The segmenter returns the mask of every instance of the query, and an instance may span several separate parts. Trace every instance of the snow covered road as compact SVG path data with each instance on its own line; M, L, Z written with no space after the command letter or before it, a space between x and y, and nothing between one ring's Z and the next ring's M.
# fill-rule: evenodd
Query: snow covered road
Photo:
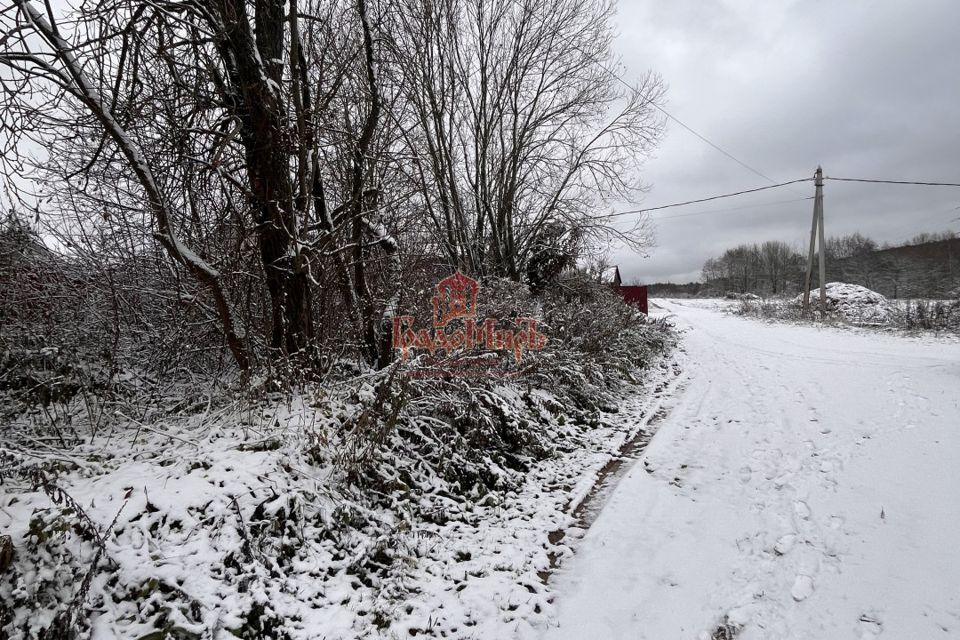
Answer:
M558 619L545 635L548 640L612 640L617 638L665 640L736 637L740 640L873 638L910 639L960 638L960 343L762 322L731 316L683 300L658 303L675 315L684 335L689 381L645 453L621 481L570 561L554 576Z

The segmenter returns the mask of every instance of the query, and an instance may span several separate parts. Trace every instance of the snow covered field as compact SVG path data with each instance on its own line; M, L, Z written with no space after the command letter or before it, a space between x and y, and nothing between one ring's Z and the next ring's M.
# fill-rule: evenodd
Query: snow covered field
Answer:
M550 583L557 592L557 618L545 635L548 640L726 638L750 639L960 638L960 388L960 343L762 322L723 314L714 302L658 301L684 329L690 379L646 451L613 492L598 519Z

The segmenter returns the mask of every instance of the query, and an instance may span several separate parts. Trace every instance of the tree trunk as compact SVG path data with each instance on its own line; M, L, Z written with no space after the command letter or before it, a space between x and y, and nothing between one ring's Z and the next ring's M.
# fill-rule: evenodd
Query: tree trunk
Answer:
M241 134L256 214L260 254L271 305L271 332L270 345L273 350L292 355L308 347L313 337L310 288L297 249L298 230L294 189L290 175L291 147L287 133L286 112L281 95L285 16L283 2L279 0L256 0L256 37L252 34L244 0L223 0L221 7L225 28L225 41L221 44L223 57L231 76L236 109L242 123Z

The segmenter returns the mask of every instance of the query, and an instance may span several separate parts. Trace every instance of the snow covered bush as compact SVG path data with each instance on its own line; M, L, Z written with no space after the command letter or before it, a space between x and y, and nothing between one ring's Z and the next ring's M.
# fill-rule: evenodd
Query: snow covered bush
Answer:
M859 325L884 325L890 322L893 312L893 308L884 296L859 285L835 282L826 284L826 317L820 317L820 288L813 288L809 301L811 314L824 321L836 321ZM803 294L789 300L770 300L766 301L746 299L742 300L737 311L742 314L775 319L800 320L803 316Z
M927 330L960 332L960 301L946 300L906 300L895 309L893 317L897 326L912 330Z
M137 638L195 638L199 637L306 638L322 627L330 637L355 637L436 632L453 638L477 622L467 610L426 611L425 607L462 589L488 594L490 581L520 593L538 609L547 552L539 543L524 542L537 556L482 557L481 543L500 552L518 543L488 530L497 517L527 523L538 506L553 518L562 513L573 478L551 489L551 503L531 471L578 453L610 430L609 416L622 398L622 385L640 380L639 371L658 361L674 342L670 326L646 318L603 287L574 281L537 299L515 282L485 281L482 314L500 318L536 317L549 340L544 351L529 353L503 377L417 377L404 375L418 366L416 359L374 371L346 360L330 365L323 380L278 393L268 384L231 392L197 376L195 383L143 388L132 381L109 401L110 426L99 432L83 429L37 448L23 412L12 417L19 434L0 447L4 492L0 508L14 548L13 561L0 577L0 626L10 638L120 635ZM535 522L527 535L545 537L551 529ZM511 615L513 603L486 603ZM517 496L533 491L540 499L517 502Z
M671 326L649 320L605 287L588 282L570 282L563 292L533 299L525 287L503 280L486 281L479 316L500 318L537 317L549 339L545 349L526 353L521 364L506 368L509 378L448 375L423 379L403 376L405 366L417 368L417 361L398 365L369 377L355 397L356 406L342 424L344 454L339 458L352 479L370 486L399 486L410 490L413 471L403 471L404 482L397 483L396 473L406 467L432 472L453 486L448 490L472 498L509 487L512 472L523 472L529 460L549 455L551 444L544 438L543 423L559 413L575 421L588 422L598 407L612 408L623 382L638 382L637 374L674 344ZM533 392L536 388L550 392L549 398ZM434 483L420 478L421 485Z
M809 303L812 316L826 322L836 322L861 326L870 326L893 330L960 332L960 301L946 300L904 300L891 302L880 294L860 286L841 283L829 283L827 287L827 316L820 319L819 302L819 289L813 289ZM788 301L771 299L759 301L743 300L734 310L737 314L776 320L799 321L805 320L802 310L802 295Z
M634 373L645 366L655 355L664 351L671 339L670 328L661 322L650 320L635 308L624 303L616 293L605 287L598 287L588 282L570 280L562 289L545 296L542 309L545 331L550 335L550 341L543 352L530 358L540 369L542 384L548 388L566 388L582 394L585 401L590 397L601 400L607 392L625 379L631 380Z
M779 299L768 299L766 300L741 300L739 304L733 307L735 313L741 315L752 316L767 319L797 321L803 319L802 308L790 302Z

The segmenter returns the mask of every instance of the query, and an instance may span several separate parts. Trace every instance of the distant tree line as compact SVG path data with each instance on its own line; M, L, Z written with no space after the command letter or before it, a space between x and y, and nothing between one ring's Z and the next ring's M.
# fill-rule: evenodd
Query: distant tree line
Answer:
M861 237L862 243L850 245L839 244L841 251L833 252L833 247L828 243L827 281L842 281L862 285L892 298L960 298L960 237L950 231L940 233L919 235L900 245L885 244L878 249L876 243Z
M829 238L826 243L827 280L858 284L895 298L941 298L956 297L960 288L960 238L952 230L940 233L923 233L899 245L885 244L881 247L876 241L859 233ZM702 285L695 288L688 286L690 295L714 295L728 292L770 295L792 295L802 290L807 261L805 253L785 242L767 241L762 243L743 244L727 250L721 256L708 259L702 267ZM814 269L813 286L819 286L818 272Z
M803 257L786 243L778 241L767 241L760 244L745 244L727 250L720 257L708 259L704 264L702 272L704 280L724 290L729 290L741 293L762 291L766 293L777 294L786 292L794 282L797 274L802 271Z

